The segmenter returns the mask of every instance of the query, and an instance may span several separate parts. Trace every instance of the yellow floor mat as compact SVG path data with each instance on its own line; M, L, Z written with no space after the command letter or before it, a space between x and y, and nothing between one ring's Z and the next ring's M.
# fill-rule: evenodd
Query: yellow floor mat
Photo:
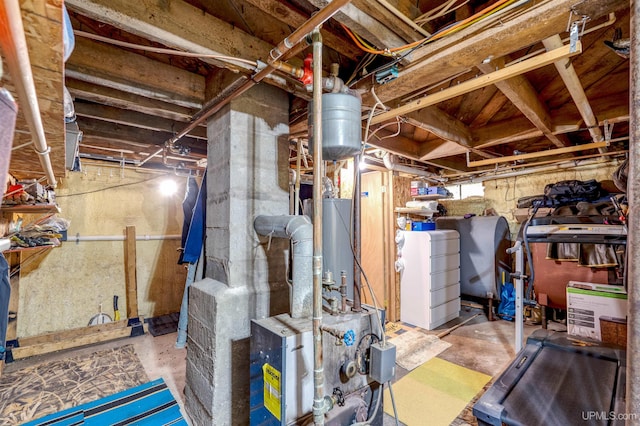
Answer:
M427 425L432 426L449 425L492 377L469 369L438 358L433 358L409 373L393 385L395 399L399 420L408 426L416 426ZM387 414L394 415L388 387L384 394L384 410Z

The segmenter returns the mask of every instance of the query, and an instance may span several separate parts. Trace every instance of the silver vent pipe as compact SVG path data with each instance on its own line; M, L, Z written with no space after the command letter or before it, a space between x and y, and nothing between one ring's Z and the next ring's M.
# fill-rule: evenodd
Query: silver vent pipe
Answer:
M259 235L290 239L292 243L292 280L290 290L290 311L292 318L310 318L312 313L312 299L313 295L312 280L313 230L310 219L306 216L294 215L269 216L261 215L254 220L254 228Z

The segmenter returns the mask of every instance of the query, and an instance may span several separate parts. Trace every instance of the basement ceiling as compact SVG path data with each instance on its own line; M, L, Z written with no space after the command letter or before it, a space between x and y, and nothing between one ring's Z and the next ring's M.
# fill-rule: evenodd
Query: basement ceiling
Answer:
M363 96L363 133L368 121L367 162L381 168L383 152L395 154L399 162L456 180L560 162L624 156L628 149L629 123L629 61L624 57L630 18L628 0L448 0L353 0L322 26L325 73L333 62L339 65L339 76ZM79 150L81 157L163 169L202 169L206 153L206 128L198 125L183 138L166 143L203 109L225 98L229 87L255 74L255 60L267 62L271 49L329 2L325 0L137 0L65 0L75 34L75 49L66 63L62 61L62 1L21 2L24 27L55 176L65 175L63 84L73 97L78 126L83 135ZM310 95L296 78L277 70L259 84L277 85L291 94L290 122L292 159L297 141L307 142L306 111ZM43 176L37 154L28 146L12 151L11 173L19 177ZM32 139L23 116L19 116L14 147L25 145ZM218 56L199 58L148 50L149 47ZM300 68L309 46L287 61ZM13 91L12 81L5 68L2 84ZM575 37L572 44L570 34L573 25Z

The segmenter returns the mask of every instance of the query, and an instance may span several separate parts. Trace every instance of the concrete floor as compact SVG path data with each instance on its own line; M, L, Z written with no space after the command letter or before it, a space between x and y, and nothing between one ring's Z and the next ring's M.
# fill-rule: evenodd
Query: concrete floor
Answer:
M490 322L483 311L477 308L463 307L460 317L432 331L420 330L428 334L438 334L453 327L474 315L479 315L441 339L452 344L451 347L438 355L438 357L451 362L483 373L493 377L499 374L510 362L514 356L514 323L500 320ZM6 371L12 371L47 360L69 357L132 343L150 380L162 377L169 387L181 406L184 400L186 349L175 349L176 332L162 336L154 337L149 334L133 338L119 340L76 350L68 351L21 360L7 365ZM527 336L541 326L525 325L524 335ZM384 425L395 425L395 419L385 413ZM396 373L396 382L408 372L397 366Z

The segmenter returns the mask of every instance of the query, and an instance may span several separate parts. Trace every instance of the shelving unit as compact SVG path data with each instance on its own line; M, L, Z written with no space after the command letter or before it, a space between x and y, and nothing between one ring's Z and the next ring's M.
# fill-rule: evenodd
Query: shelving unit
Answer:
M38 250L43 249L50 249L55 248L60 246L59 242L58 244L49 245L45 245L30 247L18 247L10 249L5 250L2 252L7 253L19 253Z
M55 204L20 204L18 205L0 205L0 212L13 213L39 214L44 213L60 213L60 208Z

